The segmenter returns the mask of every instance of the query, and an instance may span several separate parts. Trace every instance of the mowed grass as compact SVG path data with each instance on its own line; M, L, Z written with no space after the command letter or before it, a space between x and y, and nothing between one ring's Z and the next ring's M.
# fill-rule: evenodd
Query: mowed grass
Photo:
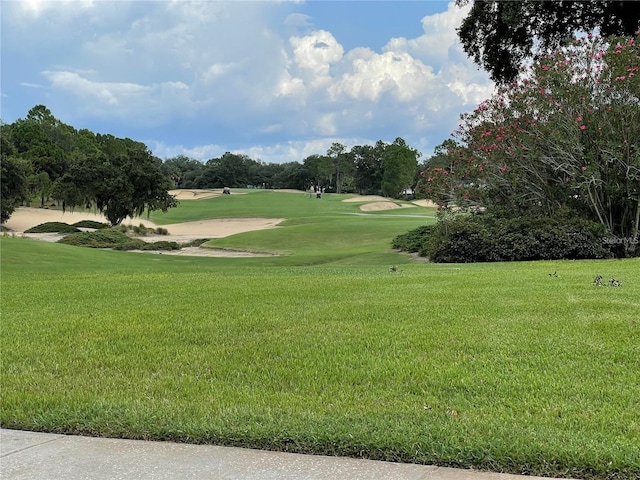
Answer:
M100 251L17 238L1 238L2 282L2 400L0 420L3 427L95 435L247 446L260 448L478 468L497 471L583 478L639 478L640 466L640 260L447 265L414 263L371 240L365 249L353 234L371 229L363 219L380 226L381 237L387 237L404 220L410 229L415 219L403 217L339 215L343 202L325 203L321 211L293 218L281 228L259 233L270 248L294 253L266 259L221 259ZM621 280L622 287L594 287L595 275ZM259 234L235 235L236 245L261 243ZM344 217L344 239L336 240L331 225ZM398 264L399 273L389 273L389 259ZM305 224L315 232L303 242ZM313 238L320 253L313 255Z

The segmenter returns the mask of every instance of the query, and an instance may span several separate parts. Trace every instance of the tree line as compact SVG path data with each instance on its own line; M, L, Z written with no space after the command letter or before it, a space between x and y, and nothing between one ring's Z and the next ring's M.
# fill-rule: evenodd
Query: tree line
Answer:
M357 145L348 150L344 144L333 143L326 153L310 155L301 162L275 163L266 163L252 159L246 155L227 152L220 157L201 162L182 155L167 159L162 164L161 169L172 181L176 188L215 188L228 187L285 188L306 190L313 186L320 187L327 192L341 193L378 194L396 198L404 191L412 188L415 184L420 153L406 144L403 139L398 138L390 144L380 141L373 145Z
M400 138L391 143L379 141L372 145L357 145L348 150L344 144L335 143L323 154L310 155L301 162L266 163L241 154L227 152L219 157L203 162L181 155L163 160L153 155L144 143L107 134L97 134L87 129L77 129L58 120L45 105L37 105L30 110L25 118L10 124L0 124L2 182L1 223L5 222L19 205L37 198L41 206L51 199L65 210L77 207L96 208L115 226L128 217L140 216L145 211L166 210L178 204L169 191L175 188L288 188L305 190L313 186L321 188L326 192L372 194L398 197L408 189L413 190L417 182L419 152Z

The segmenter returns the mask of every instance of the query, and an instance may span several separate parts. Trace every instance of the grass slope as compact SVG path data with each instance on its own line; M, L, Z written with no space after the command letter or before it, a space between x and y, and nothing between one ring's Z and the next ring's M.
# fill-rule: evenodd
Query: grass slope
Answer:
M335 214L327 221L328 211L292 218L290 226L264 232L263 240L293 254L279 259L232 259L176 257L100 251L17 238L0 239L2 259L2 399L0 421L3 427L133 438L176 440L480 468L498 471L587 478L637 478L640 474L640 402L640 260L451 265L405 264L393 275L385 262L394 256L361 217ZM622 287L594 287L595 275L620 279ZM344 238L335 240L330 226L344 217ZM238 244L260 243L259 234L237 235ZM316 234L282 234L306 224ZM388 236L396 226L382 224L380 237ZM367 251L359 231L372 237ZM362 218L384 222L394 219L381 216ZM303 264L291 264L297 254Z

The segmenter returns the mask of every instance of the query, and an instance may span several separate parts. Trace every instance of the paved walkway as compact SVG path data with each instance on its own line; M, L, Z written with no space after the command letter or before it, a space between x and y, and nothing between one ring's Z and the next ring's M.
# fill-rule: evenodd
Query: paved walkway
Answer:
M0 429L0 479L23 479L36 480L121 479L125 480L144 479L295 480L532 480L541 478L453 469L449 468L324 456L305 455L216 446L70 436Z

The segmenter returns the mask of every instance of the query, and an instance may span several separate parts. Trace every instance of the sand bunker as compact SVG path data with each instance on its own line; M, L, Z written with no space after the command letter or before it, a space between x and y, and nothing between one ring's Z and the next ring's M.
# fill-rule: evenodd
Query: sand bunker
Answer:
M357 196L343 200L343 202L356 203L361 202L359 203L372 202L389 202L389 199L381 196L373 195Z
M174 241L178 243L186 243L196 239L213 238L220 238L240 233L270 228L274 228L284 220L280 218L271 219L263 218L235 218L233 219L216 219L202 220L161 226L169 231L169 235L148 235L141 238L148 242L163 241ZM16 234L47 241L58 241L63 235L55 234L24 234L25 230L47 222L63 222L69 224L73 224L82 220L91 220L104 223L108 223L105 217L99 214L83 212L64 212L57 210L21 207L17 209L3 227ZM162 252L166 254L207 256L265 256L265 254L211 249L204 247L192 247L176 252ZM159 226L144 218L126 219L123 224L136 226L142 224L150 228L155 228Z
M360 206L360 210L365 211L381 211L395 209L402 208L402 206L393 202L387 201L367 203Z
M439 206L434 202L429 200L425 200L424 199L420 200L416 200L412 201L412 203L418 206L425 207L433 207L437 208Z
M171 195L175 196L177 200L197 200L217 197L222 195L222 190L213 190L195 189L193 190L172 190L168 192Z

